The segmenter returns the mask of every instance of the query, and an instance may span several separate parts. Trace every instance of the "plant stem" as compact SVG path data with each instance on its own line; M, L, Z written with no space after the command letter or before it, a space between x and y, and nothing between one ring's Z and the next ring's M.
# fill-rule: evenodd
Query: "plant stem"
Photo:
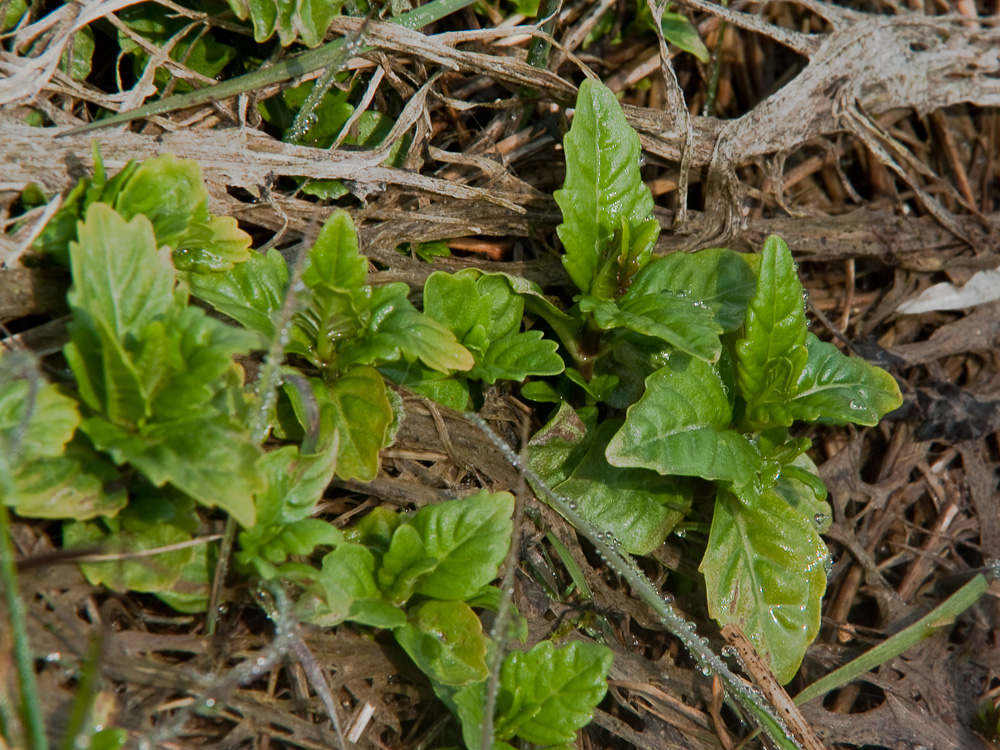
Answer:
M34 671L33 656L27 631L24 603L21 597L14 562L14 553L10 533L10 516L6 505L0 501L0 581L3 585L4 599L6 604L21 704L21 718L26 732L28 746L34 750L47 750L48 746L41 703Z

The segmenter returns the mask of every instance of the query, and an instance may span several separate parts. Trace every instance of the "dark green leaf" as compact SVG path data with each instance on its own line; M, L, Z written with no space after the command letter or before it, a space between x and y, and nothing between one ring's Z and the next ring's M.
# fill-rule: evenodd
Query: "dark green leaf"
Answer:
M468 381L429 368L418 362L408 362L402 361L381 365L377 370L392 381L412 391L458 411L462 411L468 408L470 395Z
M665 291L688 297L692 300L703 302L714 312L716 322L728 333L738 330L745 322L746 306L757 289L757 280L753 270L741 254L723 248L711 248L692 253L676 252L653 260L635 276L628 291L622 298L622 302Z
M700 360L683 355L673 355L667 365L646 378L646 393L628 410L625 424L609 443L606 453L609 463L614 466L648 468L665 475L697 476L707 479L746 483L759 469L761 458L754 445L731 428L732 412L723 384L715 367Z
M721 352L719 334L723 331L715 321L712 311L703 303L666 292L622 299L618 302L599 300L593 297L585 296L580 299L580 309L586 312L593 312L595 323L603 330L626 328L640 334L656 337L693 356L708 362L717 362Z
M782 685L792 679L807 648L818 632L822 597L826 586L825 562L828 552L812 519L807 519L771 489L760 494L739 497L729 492L719 492L706 552L700 567L705 577L710 614L722 625L736 624L743 630Z
M314 385L322 411L329 409L333 428L337 430L339 438L339 449L336 468L337 476L343 479L357 479L370 482L377 475L379 463L379 451L386 446L393 417L392 410L381 375L371 367L352 367L327 387L326 397L322 392L324 385L317 380Z
M609 253L613 252L612 237L624 226L633 231L650 218L653 206L651 193L642 182L639 170L640 147L638 135L629 125L614 94L601 83L587 78L581 85L572 127L564 139L567 170L564 188L555 192L555 196L563 215L563 222L557 230L565 249L564 264L570 276L582 293L608 298L619 282L620 263L607 263ZM630 248L624 252L629 261Z
M530 467L542 476L565 478L549 485L558 494L576 504L577 511L595 528L617 540L626 552L647 555L660 546L690 506L691 498L676 484L649 470L615 468L608 464L605 453L609 441L622 424L621 420L605 420L598 425L585 425L567 404L563 404L552 419L531 439ZM563 464L557 468L552 465L564 456Z
M806 421L840 425L850 423L873 426L887 413L902 405L902 397L897 383L891 375L859 358L845 355L832 344L823 342L809 332L806 341L808 359L796 385L795 394L787 406L792 418Z

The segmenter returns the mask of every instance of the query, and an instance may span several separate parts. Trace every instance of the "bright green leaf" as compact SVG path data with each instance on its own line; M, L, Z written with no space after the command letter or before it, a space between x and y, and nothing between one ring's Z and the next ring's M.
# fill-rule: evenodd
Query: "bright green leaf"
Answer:
M376 575L377 582L387 598L398 604L404 603L412 596L417 580L434 569L438 562L435 558L428 556L419 531L409 524L403 523L395 529Z
M806 421L840 425L850 423L873 426L887 413L902 405L902 397L897 383L891 375L859 358L845 355L832 344L820 341L814 334L809 333L806 340L808 359L796 385L795 394L787 406L792 418Z
M705 479L744 482L759 469L761 460L757 448L731 428L732 412L723 383L715 367L700 360L673 354L668 365L653 373L646 381L646 391L637 403L629 408L624 425L609 443L606 453L609 463L614 466L648 468L665 475L699 476Z
M559 346L555 341L544 339L541 331L533 330L527 332L512 334L490 344L484 355L469 372L469 378L480 380L488 384L493 384L499 379L522 381L528 376L544 376L560 374L565 368L565 364L557 352Z
M193 295L210 304L216 310L230 317L249 329L261 333L269 342L275 335L273 316L283 306L288 282L288 266L278 250L271 249L265 256L252 252L246 261L237 265L229 272L205 274L189 272L186 277Z
M564 266L581 292L605 298L613 295L609 293L618 283L619 263L607 264L614 233L621 231L623 220L628 228L636 227L649 219L653 206L652 194L642 182L639 170L640 149L638 135L629 125L614 94L601 83L587 79L581 85L572 127L564 138L567 171L563 189L556 191L555 197L562 211L563 221L557 231L565 249Z
M485 680L488 675L486 663L487 640L479 620L469 606L459 601L440 601L430 600L413 607L408 614L409 623L393 630L396 639L421 670L436 682L450 686L460 686Z
M527 652L513 652L505 658L501 671L495 723L497 739L508 740L517 737L534 744L546 746L574 741L576 731L590 722L595 708L605 695L607 688L606 679L612 663L612 654L608 647L588 642L575 641L557 649L551 641L543 641Z
M67 297L78 324L96 334L100 326L113 340L121 341L172 310L176 304L174 291L175 273L167 248L158 249L152 225L147 217L137 215L129 222L106 204L96 203L88 208L85 222L78 227L78 241L69 243L73 285Z
M719 492L706 553L699 569L705 576L710 615L722 625L735 624L741 628L782 685L791 680L820 626L821 601L826 585L825 561L829 554L812 520L804 517L770 489L761 495L742 498L728 492Z
M422 507L409 522L420 535L427 556L435 560L435 567L421 577L415 587L416 593L440 599L464 599L470 597L495 578L509 547L512 531L513 496L505 492L491 492L482 490L471 497Z
M774 234L766 239L759 261L757 290L747 306L744 337L737 342L737 383L741 394L747 403L746 419L757 431L776 425L790 425L792 420L785 404L795 396L797 382L806 363L808 354L805 345L807 329L803 297L804 291L798 277L795 264L786 244Z

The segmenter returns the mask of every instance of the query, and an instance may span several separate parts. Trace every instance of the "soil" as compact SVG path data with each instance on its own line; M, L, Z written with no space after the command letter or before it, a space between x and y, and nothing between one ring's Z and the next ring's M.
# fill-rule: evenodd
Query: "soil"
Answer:
M355 218L375 283L403 280L417 287L431 271L475 267L524 275L554 295L568 296L568 282L554 249L559 212L551 196L565 174L560 139L582 76L595 74L622 96L625 113L642 138L645 180L653 190L662 227L658 253L720 245L751 252L772 232L788 241L809 294L809 317L815 334L890 371L902 388L905 404L875 428L812 428L812 454L831 493L834 521L826 537L834 560L823 608L823 627L787 692L792 695L918 620L977 574L994 572L1000 553L1000 360L1000 300L904 315L899 306L940 281L961 284L1000 265L1000 10L995 0L874 0L845 7L809 0L761 5L683 0L675 9L688 14L719 64L717 93L706 116L713 67L628 24L635 7L623 2L566 2L549 33L556 46L544 71L525 63L531 18L500 33L493 30L508 12L489 6L490 19L467 10L420 32L346 17L335 20L332 35L361 33L372 50L350 61L351 74L372 82L372 102L408 124L412 142L402 169L345 149L323 152L281 142L250 106L229 99L89 134L54 138L93 115L92 105L119 106L98 84L74 81L48 62L70 26L25 30L3 43L0 86L0 204L9 233L0 237L0 320L4 343L56 358L65 339L67 274L25 265L32 224L16 216L18 194L31 182L63 194L92 166L91 142L97 140L110 174L129 161L169 152L202 164L215 213L235 216L256 241L286 248L312 236L331 208L286 188L290 178L345 178L352 195L338 202ZM334 748L336 736L303 659L288 658L260 678L238 669L271 649L272 626L239 584L228 590L217 636L207 636L203 615L179 615L149 596L116 594L88 584L72 559L59 555L57 523L14 518L12 533L32 642L38 672L50 736L62 735L90 642L99 639L97 709L104 722L128 730L131 746L153 736L162 747ZM538 520L525 519L514 601L537 639L570 622L603 638L616 654L607 696L578 740L579 748L732 749L749 732L679 646L563 520L527 493ZM801 709L814 735L828 748L971 750L1000 743L1000 585L995 581L978 603L915 646ZM403 393L406 418L373 483L334 482L321 510L342 526L374 506L413 508L483 486L517 491L520 475L463 415ZM346 732L363 748L434 748L451 717L392 639L344 625L333 630L301 627L302 639L328 683ZM552 529L584 571L594 602L552 601L532 575L530 561L552 553L543 534ZM519 399L517 386L488 389L481 412L512 445L546 413ZM696 543L673 537L642 566L667 589L696 575ZM695 588L676 601L717 650L725 644ZM402 243L448 240L453 253L430 264L395 250ZM6 696L14 695L9 632L0 641ZM213 713L194 715L188 710L195 696L217 695ZM606 10L616 12L614 26L582 46ZM272 85L252 94L259 101L280 91ZM28 114L44 116L44 128L24 124ZM181 64L174 75L198 82Z

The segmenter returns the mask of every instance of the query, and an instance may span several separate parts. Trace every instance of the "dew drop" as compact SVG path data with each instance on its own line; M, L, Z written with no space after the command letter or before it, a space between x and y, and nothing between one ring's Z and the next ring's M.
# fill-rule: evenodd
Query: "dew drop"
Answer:
M644 167L647 163L647 157L644 153L640 153L638 160L638 167Z
M62 657L60 652L49 652L45 657L45 661L51 663L60 661Z
M673 605L675 600L673 595L669 593L663 594L663 601L668 605ZM1000 560L995 561L998 565L998 572L1000 572Z
M863 407L861 403L856 400L852 400L849 404L850 409L855 410L861 410Z
M696 624L693 622L688 621L685 625L686 630L691 633L694 633L696 630Z
M821 513L816 513L814 516L814 522L818 527L826 524L830 519L828 515Z
M986 566L989 571L991 576L996 580L1000 580L1000 559L991 559L986 561Z
M577 511L577 503L574 501L570 501L568 504L568 508L572 511Z
M731 658L736 656L738 652L734 647L728 645L721 648L721 655L728 658Z
M206 707L210 708L214 707L216 702L214 698L207 698L209 699L205 699L204 704Z

